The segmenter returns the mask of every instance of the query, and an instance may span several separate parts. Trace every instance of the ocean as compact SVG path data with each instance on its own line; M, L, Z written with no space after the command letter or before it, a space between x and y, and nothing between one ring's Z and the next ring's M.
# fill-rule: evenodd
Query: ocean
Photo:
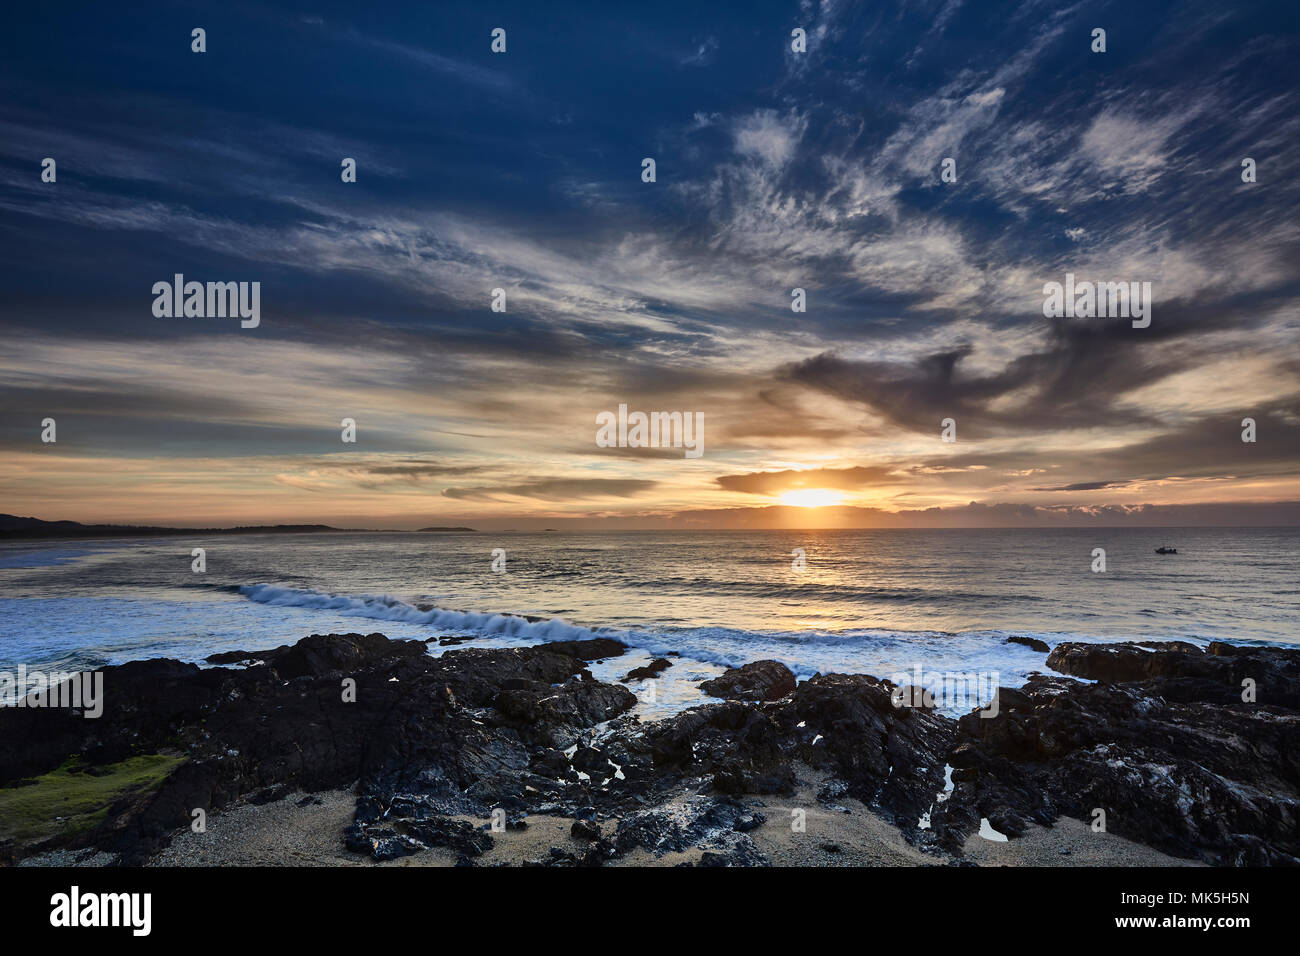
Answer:
M637 686L640 716L653 719L705 700L696 683L752 659L776 658L803 679L819 672L866 673L884 677L925 672L996 674L1002 686L1017 686L1044 664L1044 654L1006 639L1026 635L1046 642L1172 639L1300 646L1300 529L1197 529L921 530L560 533L327 533L0 543L0 669L84 670L137 659L168 657L197 662L218 651L275 647L314 633L380 631L395 639L472 635L472 646L511 646L608 634L633 645L628 655L592 666L596 677L612 681L655 656L674 655L650 694ZM206 572L191 571L193 547L206 549ZM1106 572L1092 572L1094 548L1106 551ZM493 571L493 549L504 549L504 572ZM1153 553L1166 543L1179 549L1175 556ZM806 567L794 569L801 548Z

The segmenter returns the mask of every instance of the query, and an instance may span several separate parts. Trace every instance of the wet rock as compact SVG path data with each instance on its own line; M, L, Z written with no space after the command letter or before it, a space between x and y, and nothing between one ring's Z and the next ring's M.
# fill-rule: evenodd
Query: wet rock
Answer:
M827 798L853 796L900 826L913 827L944 785L944 756L956 743L956 727L953 721L926 710L895 705L897 687L890 682L863 675L821 674L800 684L789 704L781 707L779 721L783 730L799 738L798 754L806 763L830 773L844 785Z
M359 824L353 824L344 831L344 844L350 851L365 854L378 861L388 860L414 854L425 847L413 839L400 834L391 828L381 827L369 827Z
M1048 644L1041 640L1024 636L1010 636L1006 642L1009 643L1020 644L1038 652L1047 653L1051 650Z
M1300 658L1300 651L1242 648L1223 654L1208 654L1190 644L1151 645L1061 645L1053 653L1054 665L1104 682L1088 684L1036 674L1017 694L1003 694L1001 712L992 720L968 714L959 723L966 741L948 757L952 763L978 770L976 780L958 787L947 809L972 808L1002 832L1015 837L1023 821L1049 822L1061 813L1091 822L1097 809L1105 810L1108 831L1180 856L1220 865L1300 864L1300 714L1280 707L1241 701L1240 694L1226 693L1244 668L1272 676L1266 686L1279 690Z
M978 710L955 721L927 709L898 706L899 687L871 676L827 674L798 684L780 663L759 661L709 682L713 692L750 698L712 702L645 724L629 713L637 699L626 687L594 680L585 662L622 652L623 644L605 638L508 649L463 648L430 658L423 642L389 641L381 635L335 635L263 652L231 652L251 667L203 669L173 661L146 661L105 669L105 716L92 722L68 712L0 709L0 786L46 772L79 753L89 776L132 754L166 752L187 756L155 789L122 800L76 841L137 863L189 822L192 807L280 799L291 792L357 787L356 818L343 835L346 845L376 860L444 846L469 863L491 847L491 834L454 816L507 811L507 828L527 814L550 813L578 819L578 843L556 848L535 865L592 866L624 853L705 851L700 865L765 865L746 835L765 822L748 795L790 792L809 766L823 780L817 799L834 810L851 797L896 826L923 851L957 856L983 819L1012 838L1065 814L1089 821L1095 808L1105 809L1109 831L1182 856L1220 865L1300 863L1300 714L1293 705L1300 652L1219 644L1060 645L1048 656L1048 665L1099 683L1038 674L1019 689L1000 688L997 717ZM15 862L33 849L8 841L0 857ZM341 700L343 677L355 680L355 702ZM1242 682L1249 680L1258 700L1244 699ZM954 767L946 790L944 764Z
M696 847L718 847L729 848L735 845L735 834L753 829L762 822L738 800L724 797L718 799L694 798L669 806L652 808L626 817L620 821L613 837L613 845L620 854L639 848L659 856L671 852L680 852Z
M626 644L611 638L595 638L579 641L564 641L550 642L542 646L550 653L560 654L586 661L595 661L623 655L626 650Z
M797 682L792 672L783 664L770 660L759 660L727 671L719 677L701 683L700 688L711 696L731 700L756 701L774 701L787 696L795 690Z
M217 653L204 658L205 662L213 665L252 664L260 661L260 655L256 652L237 650L235 651Z
M771 866L770 862L765 855L761 853L749 838L743 837L736 841L724 852L706 851L702 853L697 865L701 867L754 867Z
M430 658L423 642L391 641L379 634L310 636L295 646L238 655L262 662L253 668L202 668L174 661L146 661L105 668L104 716L89 721L67 710L0 709L0 785L51 771L77 753L89 772L137 754L182 752L187 759L156 787L109 808L108 818L75 836L76 842L122 854L125 862L138 862L188 823L194 806L216 811L238 799L276 800L295 789L314 791L359 786L359 823L380 821L395 797L405 794L427 797L444 813L484 813L499 805L516 812L560 786L528 772L535 737L569 737L635 704L627 688L590 681L579 653L609 649L578 642L558 653L550 646L501 650L465 649ZM536 719L535 725L515 714L498 721L490 708L507 680L541 688L520 711ZM386 856L410 849L399 835L379 835L378 852ZM342 678L355 680L355 700L343 700Z
M621 680L622 684L656 677L660 673L672 666L672 662L664 658L656 658L646 665L631 669Z
M610 776L613 772L608 756L604 752L592 747L580 747L572 754L571 763L574 768L592 775Z
M1048 666L1062 673L1111 683L1147 681L1151 691L1169 700L1187 703L1198 701L1226 704L1241 703L1246 680L1251 682L1257 703L1300 709L1300 655L1288 648L1238 647L1213 641L1205 651L1189 642L1168 642L1130 642L1111 644L1064 643L1055 648L1046 661Z
M567 774L571 765L569 757L562 750L555 748L548 748L541 751L531 759L530 768L534 773L557 780L563 779Z
M477 857L494 847L494 839L490 834L479 830L466 821L450 820L444 817L435 817L430 819L400 821L396 825L408 835L427 847L448 847L465 856Z
M426 655L426 647L421 641L393 641L378 632L366 635L355 634L337 635L312 635L293 645L283 645L272 650L255 652L237 651L213 655L205 661L214 664L245 662L259 662L273 668L282 679L288 680L307 675L319 675L341 671L350 671L369 666L377 661L397 657L413 657Z
M560 686L533 690L503 690L496 696L494 704L498 720L503 724L517 729L524 738L560 748L569 746L576 737L579 730L607 720L635 706L637 698L624 687L577 677L568 680Z

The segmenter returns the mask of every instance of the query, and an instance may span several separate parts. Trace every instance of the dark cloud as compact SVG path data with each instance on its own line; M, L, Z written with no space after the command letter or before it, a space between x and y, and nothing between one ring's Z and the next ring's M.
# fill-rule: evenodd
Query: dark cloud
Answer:
M1082 491L1099 490L1105 488L1123 486L1130 482L1121 480L1119 481L1102 481L1080 482L1056 487L1036 488L1035 491Z
M840 469L813 469L801 471L792 470L721 476L715 480L724 490L766 495L773 495L796 488L821 488L843 490L864 490L884 484L897 484L901 479L888 467L855 467Z
M364 469L367 474L381 476L392 476L412 478L439 477L468 474L480 472L487 470L480 466L454 466L430 464L398 464L400 465L369 466Z
M446 497L464 500L491 500L504 496L514 496L553 501L569 501L593 497L633 497L650 491L659 483L651 480L629 479L590 479L553 478L511 485L466 487L445 489L442 493Z
M1215 315L1168 317L1146 329L1133 329L1129 320L1046 320L1047 343L1044 348L1021 355L994 373L967 372L962 364L974 354L973 344L933 353L910 362L858 361L827 352L780 369L779 377L849 401L861 403L893 423L915 431L937 434L942 418L955 418L959 435L975 438L1039 430L1156 424L1154 416L1140 407L1118 406L1118 401L1137 388L1145 387L1206 360L1211 349L1171 349L1172 343L1232 325L1230 317Z
M1257 478L1300 475L1300 400L1284 400L1232 413L1220 413L1168 428L1155 436L1109 448L1055 452L1047 462L1037 450L991 453L973 451L928 459L921 467L967 469L978 467L997 473L1049 466L1053 472L1069 475L1100 474L1107 476L1030 489L1036 491L1089 491L1147 481L1170 479ZM1256 421L1256 442L1242 442L1242 420L1248 417Z

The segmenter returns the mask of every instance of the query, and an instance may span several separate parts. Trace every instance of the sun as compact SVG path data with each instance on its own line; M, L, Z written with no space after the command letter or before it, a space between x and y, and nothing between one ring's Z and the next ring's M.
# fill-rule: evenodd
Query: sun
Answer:
M783 505L813 508L840 504L846 496L841 492L830 489L813 488L805 489L787 490L778 496L778 502Z

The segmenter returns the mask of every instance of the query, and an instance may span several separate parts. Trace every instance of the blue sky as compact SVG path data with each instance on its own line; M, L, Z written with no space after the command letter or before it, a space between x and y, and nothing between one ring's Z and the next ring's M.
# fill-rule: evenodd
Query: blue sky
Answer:
M1293 516L1300 491L1297 12L1294 4L939 2L907 4L582 5L276 4L65 5L15 11L0 42L0 316L9 347L0 358L4 510L59 519L176 521L326 520L408 528L435 520L641 525L786 523L783 493L825 488L830 523L1129 521L1160 513L1192 521ZM594 446L594 415L620 404L705 413L707 453L700 459ZM1108 319L1045 320L1041 287L1070 273L1097 281L1151 281L1155 291L1151 328ZM261 282L263 320L255 331L228 320L154 317L150 287L180 271L189 279ZM341 418L357 419L358 443L340 444ZM58 443L39 443L44 417L58 420ZM1239 441L1244 416L1259 422L1258 443ZM340 182L341 158L357 159L358 182ZM807 289L808 312L790 312L792 288ZM57 183L40 182L40 161L57 159ZM940 420L957 421L958 442L940 442ZM507 290L506 313L489 310L491 288ZM190 52L192 28L206 29L207 52ZM942 158L956 159L957 182L940 182ZM657 160L657 182L641 182L642 158ZM1107 30L1107 52L1090 52L1094 27ZM506 53L489 50L493 28L506 29ZM1257 161L1258 182L1241 182L1244 157ZM807 53L791 51L792 29L807 31Z

